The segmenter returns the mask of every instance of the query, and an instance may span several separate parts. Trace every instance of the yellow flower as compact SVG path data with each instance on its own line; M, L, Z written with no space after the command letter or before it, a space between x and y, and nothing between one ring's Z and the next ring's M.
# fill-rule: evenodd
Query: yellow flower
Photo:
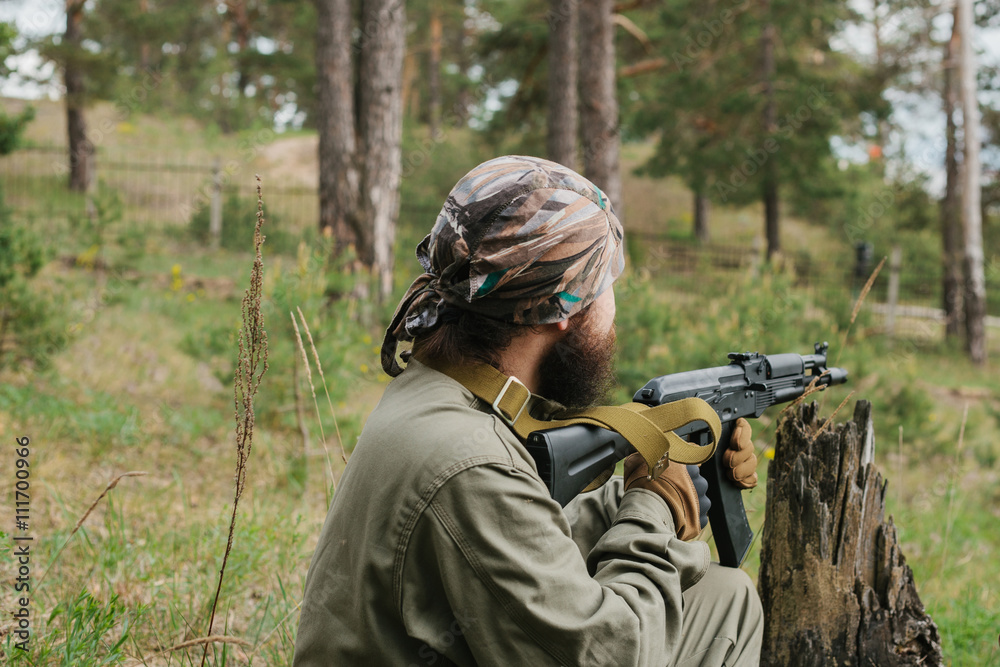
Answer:
M365 334L362 339L362 342L366 345L370 345L372 341L371 335Z
M195 298L195 294L189 292L186 296L187 301L190 302L194 302L196 297Z
M365 365L363 362L360 366L360 371L365 374L367 374L369 370L369 368L366 363Z
M174 276L179 276L181 272L181 266L178 264L174 264L171 269L171 274Z
M768 448L764 453L764 457L769 460L773 460L775 456L775 453L773 448Z

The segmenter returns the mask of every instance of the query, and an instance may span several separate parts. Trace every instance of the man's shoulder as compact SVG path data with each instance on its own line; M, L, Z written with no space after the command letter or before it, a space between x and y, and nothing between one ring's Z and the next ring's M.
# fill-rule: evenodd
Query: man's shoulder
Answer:
M411 361L406 370L389 384L382 398L368 419L358 444L359 450L369 449L413 464L436 461L436 467L445 466L472 459L495 462L508 462L516 467L525 466L523 449L516 437L488 408L467 389L449 377L415 361Z

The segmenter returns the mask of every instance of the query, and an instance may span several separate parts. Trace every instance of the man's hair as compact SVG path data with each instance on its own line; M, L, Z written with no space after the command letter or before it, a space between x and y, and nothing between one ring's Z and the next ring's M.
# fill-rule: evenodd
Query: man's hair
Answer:
M525 331L537 330L537 326L520 324L499 320L455 307L446 307L442 314L442 323L431 332L416 337L413 342L413 354L420 358L450 365L459 365L473 363L483 363L499 368L500 356L511 344L515 336ZM572 317L586 318L593 304L589 304Z
M534 327L493 319L483 315L449 306L445 311L442 323L431 332L416 337L413 342L413 354L419 358L436 361L450 365L459 365L478 362L498 367L501 353L509 347L514 337L522 331Z

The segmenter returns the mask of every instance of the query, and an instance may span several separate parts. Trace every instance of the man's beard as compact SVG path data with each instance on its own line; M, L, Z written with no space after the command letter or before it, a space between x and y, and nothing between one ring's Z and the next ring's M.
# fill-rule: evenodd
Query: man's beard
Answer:
M613 362L616 338L614 326L604 335L593 331L589 325L569 329L564 338L555 343L543 359L539 367L540 383L538 394L543 397L560 403L568 408L578 409L605 403L613 386Z

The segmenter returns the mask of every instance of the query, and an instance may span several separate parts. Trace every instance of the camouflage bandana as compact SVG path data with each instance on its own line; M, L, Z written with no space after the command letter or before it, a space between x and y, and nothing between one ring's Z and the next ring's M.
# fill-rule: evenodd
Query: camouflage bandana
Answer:
M464 176L451 191L430 234L417 246L416 255L425 272L414 281L396 309L380 350L383 369L393 377L403 372L396 358L398 341L409 341L438 327L446 305L472 311L494 319L526 325L546 324L565 320L589 305L620 276L624 266L623 230L603 192L576 172L556 163L534 157L508 156L486 161Z

